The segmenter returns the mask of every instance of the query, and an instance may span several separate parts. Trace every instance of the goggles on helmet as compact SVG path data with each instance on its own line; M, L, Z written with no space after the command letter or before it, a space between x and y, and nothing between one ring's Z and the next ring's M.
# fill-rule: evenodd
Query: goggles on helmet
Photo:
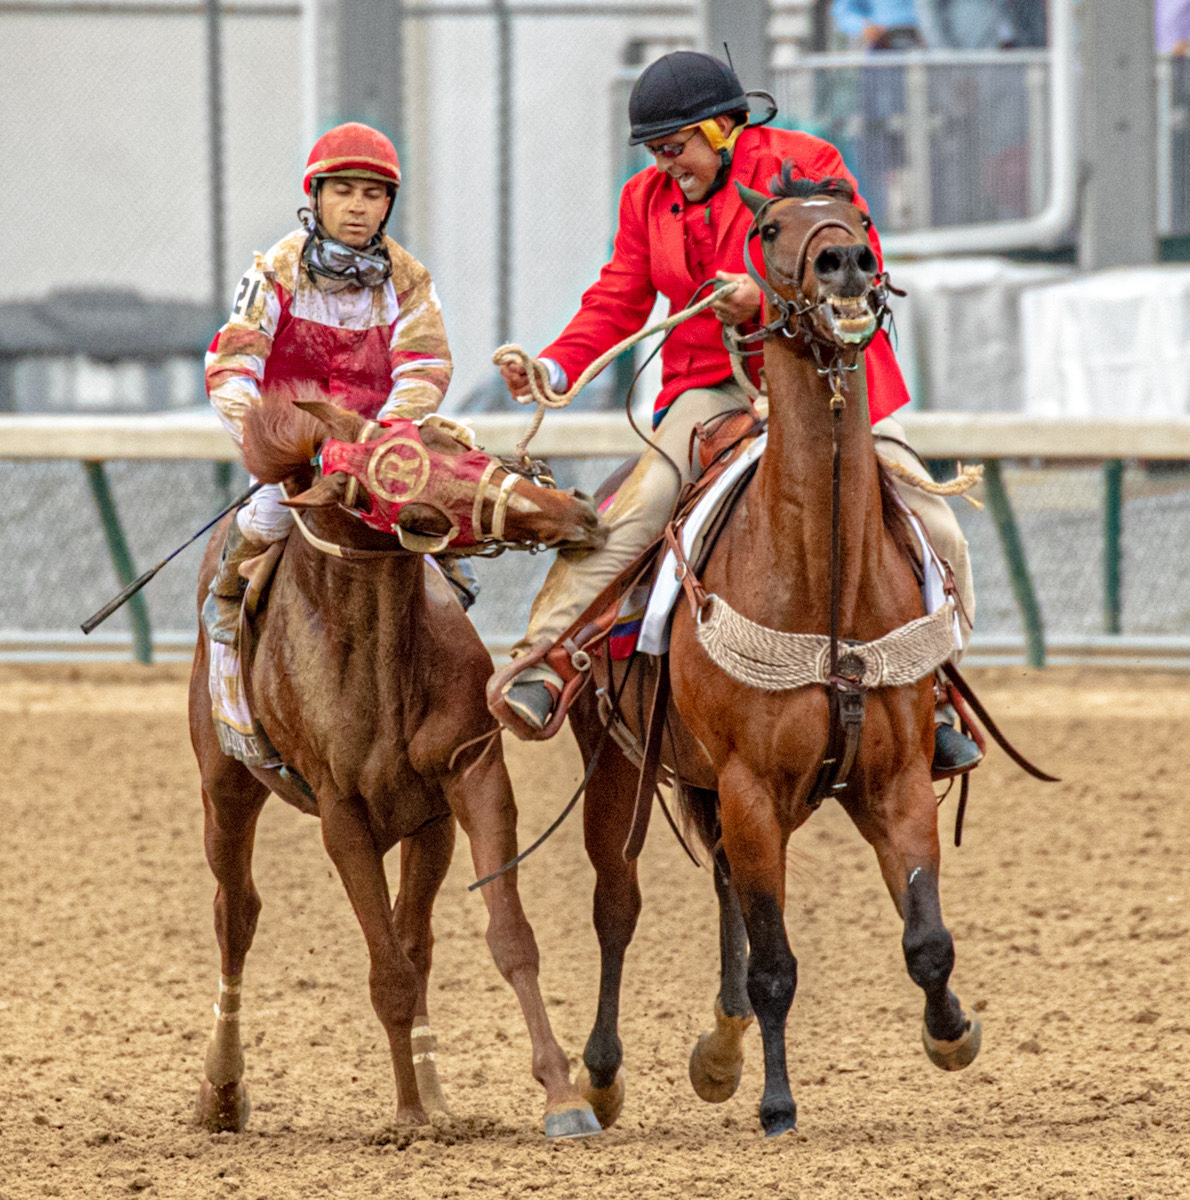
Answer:
M383 233L379 233L363 248L352 247L323 233L310 209L301 209L299 216L308 234L302 253L302 261L310 275L316 281L321 280L344 287L376 287L385 283L392 275L392 264L385 246Z

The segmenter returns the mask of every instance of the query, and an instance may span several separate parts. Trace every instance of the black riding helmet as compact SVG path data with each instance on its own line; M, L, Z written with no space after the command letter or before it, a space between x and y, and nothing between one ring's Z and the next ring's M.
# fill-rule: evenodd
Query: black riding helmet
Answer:
M661 137L722 114L748 110L748 94L744 92L738 76L731 67L709 54L694 51L680 50L665 55L648 66L637 79L629 100L631 130L630 145L636 145ZM776 110L774 103L771 113L759 125L770 119ZM771 101L768 93L759 93Z

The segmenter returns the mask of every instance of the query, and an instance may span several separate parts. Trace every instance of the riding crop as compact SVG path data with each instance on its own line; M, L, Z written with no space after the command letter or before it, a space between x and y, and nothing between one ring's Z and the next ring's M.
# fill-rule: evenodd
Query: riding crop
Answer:
M169 562L229 513L245 504L263 484L257 483L219 512L194 534L152 568L142 574L81 624L83 634L89 634L137 593Z

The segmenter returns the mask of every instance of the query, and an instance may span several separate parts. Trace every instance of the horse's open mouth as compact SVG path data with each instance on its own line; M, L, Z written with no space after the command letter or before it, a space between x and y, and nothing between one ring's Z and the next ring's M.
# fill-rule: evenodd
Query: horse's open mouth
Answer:
M823 306L831 332L843 344L864 343L874 336L878 320L869 303L868 293L861 296L847 297L834 295L828 296Z

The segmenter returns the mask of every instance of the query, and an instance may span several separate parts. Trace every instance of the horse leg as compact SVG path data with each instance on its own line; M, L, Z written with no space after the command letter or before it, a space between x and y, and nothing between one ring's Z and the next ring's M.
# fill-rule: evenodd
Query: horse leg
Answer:
M714 881L720 912L721 983L715 1009L716 1028L711 1032L700 1035L690 1057L689 1075L696 1094L706 1102L717 1103L725 1101L735 1093L741 1080L744 1058L742 1036L755 1017L747 993L748 941L740 904L732 884L726 856L720 846L714 854Z
M724 847L741 908L750 948L747 978L748 997L759 1021L765 1064L765 1086L758 1114L767 1137L796 1130L796 1106L790 1090L786 1066L785 1027L797 984L797 965L787 940L783 919L786 835L777 819L773 797L740 763L729 761L719 778Z
M207 1048L196 1110L198 1122L211 1131L240 1131L245 1127L251 1107L243 1080L244 1060L240 1036L241 985L245 958L252 942L262 902L252 880L251 863L256 822L269 792L237 761L212 753L199 758L203 768L204 842L208 862L218 884L214 904L215 929L221 956L221 974L213 1031Z
M382 853L373 836L362 801L341 800L334 802L320 802L323 842L339 873L364 934L370 957L369 985L372 1005L388 1036L396 1083L398 1125L426 1124L428 1119L419 1095L411 1048L412 1028L422 986L421 975L401 945L395 929Z
M624 861L623 849L631 827L638 773L610 739L605 741L584 797L584 834L586 850L596 874L592 913L601 955L600 991L595 1021L583 1052L584 1065L576 1081L605 1129L615 1123L622 1111L626 1087L622 1044L618 1032L621 979L625 954L634 934L642 905L636 861ZM584 752L584 763L589 763L593 745L579 726L572 709L572 721Z
M517 996L531 1040L533 1076L546 1091L545 1134L549 1137L582 1137L600 1133L600 1126L590 1106L571 1082L568 1059L553 1034L539 987L539 955L533 931L521 905L514 868L499 875L481 889L490 916L486 941L498 970ZM492 757L475 766L469 780L458 774L445 784L448 801L470 842L473 865L479 879L490 875L516 856L516 808L508 775L502 757Z
M397 942L418 971L419 983L411 1046L419 1096L431 1120L438 1114L449 1117L436 1069L437 1041L430 1027L427 998L428 982L432 959L433 937L431 925L432 907L450 864L454 845L455 824L452 816L448 815L431 822L402 842L398 896L393 908L392 921Z
M859 797L844 803L859 831L874 848L885 882L904 922L903 949L909 975L925 994L923 1043L930 1060L943 1070L960 1070L975 1060L981 1044L981 1028L977 1018L968 1018L948 984L955 960L952 936L943 923L939 892L940 852L937 829L937 807L931 784L926 776L910 779L903 777L886 788L879 806L866 806Z

